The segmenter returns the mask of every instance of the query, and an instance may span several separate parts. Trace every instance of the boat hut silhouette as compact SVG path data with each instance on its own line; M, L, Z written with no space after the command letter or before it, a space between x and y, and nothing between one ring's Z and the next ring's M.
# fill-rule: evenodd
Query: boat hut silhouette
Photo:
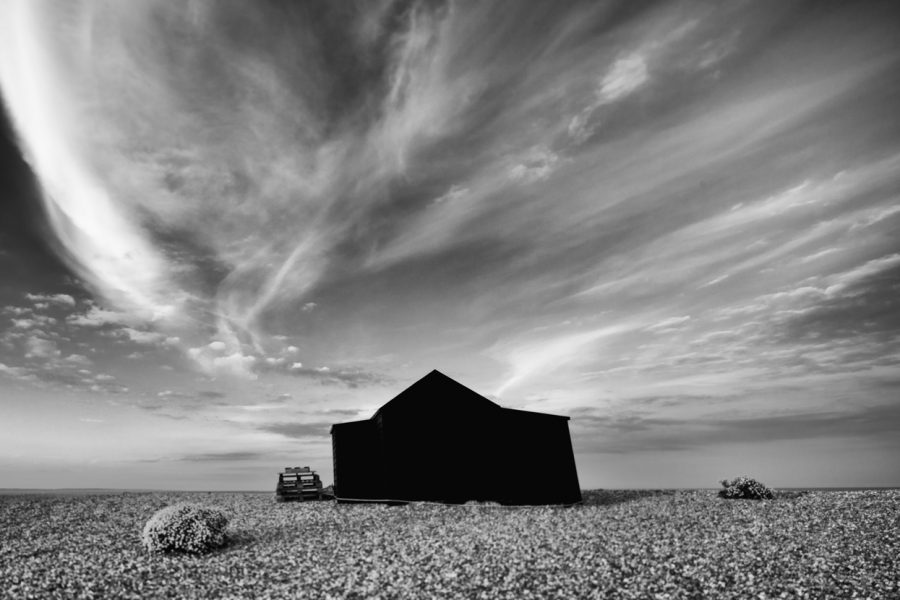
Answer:
M370 419L334 424L331 429L336 497L346 501L432 501L458 503L469 501L491 501L512 505L569 504L580 501L581 497L568 425L569 417L501 407L435 369L378 409Z

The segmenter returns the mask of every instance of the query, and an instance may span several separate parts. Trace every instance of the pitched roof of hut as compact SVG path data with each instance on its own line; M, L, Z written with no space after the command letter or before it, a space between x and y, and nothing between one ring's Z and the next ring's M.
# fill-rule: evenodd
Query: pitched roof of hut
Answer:
M497 411L509 411L519 413L530 413L538 415L570 419L566 416L507 408L501 406L437 370L433 370L380 407L372 417L398 410L427 410L431 413L434 409L451 408L455 411L470 412ZM428 402L425 407L422 398L436 400L439 402Z

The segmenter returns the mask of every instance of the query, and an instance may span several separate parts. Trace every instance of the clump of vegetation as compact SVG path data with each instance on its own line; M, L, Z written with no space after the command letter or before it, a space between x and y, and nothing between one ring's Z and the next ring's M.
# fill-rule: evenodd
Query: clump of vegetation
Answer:
M740 476L730 481L726 479L720 482L723 487L719 492L719 497L730 499L751 499L758 500L774 498L774 493L762 483L752 478Z
M150 552L164 552L202 554L225 544L228 519L224 512L216 508L194 503L182 502L164 508L155 513L147 522L142 533L142 542Z

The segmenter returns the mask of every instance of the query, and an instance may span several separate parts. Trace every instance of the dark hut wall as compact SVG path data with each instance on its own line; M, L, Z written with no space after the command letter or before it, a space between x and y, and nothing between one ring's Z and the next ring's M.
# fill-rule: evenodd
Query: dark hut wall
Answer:
M392 476L388 484L394 498L413 500L433 500L449 502L463 502L467 500L488 500L496 497L498 476L502 468L498 444L497 429L501 424L493 409L461 412L447 411L392 410L383 412L379 417L383 423L383 434L385 463Z
M379 499L385 497L382 482L384 477L383 472L382 446L376 423L372 420L366 420L332 425L332 441L335 491L338 497Z
M567 504L581 501L581 495L569 432L568 417L505 409L498 454L503 465L500 475L498 494L504 503L550 504L561 503Z
M336 493L343 499L427 500L447 502L463 502L469 500L490 500L510 504L558 504L578 502L581 498L566 417L503 408L435 370L380 408L372 419L336 425L332 428Z

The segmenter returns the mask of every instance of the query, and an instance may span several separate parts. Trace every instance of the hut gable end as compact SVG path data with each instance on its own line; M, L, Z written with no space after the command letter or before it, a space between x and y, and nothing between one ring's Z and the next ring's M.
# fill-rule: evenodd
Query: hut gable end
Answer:
M504 408L436 370L429 373L378 409L371 419L333 425L332 434L336 496L342 500L432 501L449 502L494 501L506 504L571 504L581 499L568 425L568 417Z

